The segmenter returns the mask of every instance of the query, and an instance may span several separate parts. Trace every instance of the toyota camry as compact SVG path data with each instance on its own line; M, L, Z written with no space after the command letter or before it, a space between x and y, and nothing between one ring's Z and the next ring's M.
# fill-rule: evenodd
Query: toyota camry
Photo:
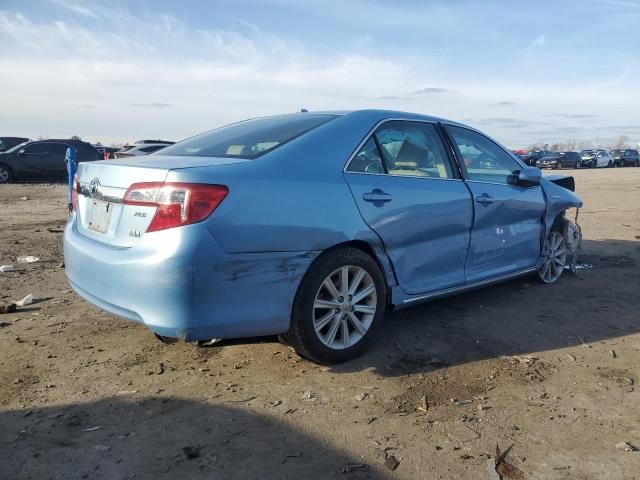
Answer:
M357 356L369 345L386 311L526 275L537 275L544 283L554 283L575 260L580 246L580 228L566 213L582 206L570 177L542 177L539 168L526 166L519 158L480 131L456 122L418 114L373 110L346 112L305 112L251 119L203 133L145 157L81 163L73 188L73 212L66 227L64 245L66 274L71 287L83 298L107 312L145 325L160 337L194 341L278 334L302 355L320 363L337 363Z

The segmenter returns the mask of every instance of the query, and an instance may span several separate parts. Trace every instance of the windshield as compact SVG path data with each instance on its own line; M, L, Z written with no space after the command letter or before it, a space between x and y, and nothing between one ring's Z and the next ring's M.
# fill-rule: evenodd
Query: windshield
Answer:
M206 156L254 159L336 118L338 115L325 114L299 113L295 114L257 118L233 124L199 135L163 149L155 154L160 155L195 156Z

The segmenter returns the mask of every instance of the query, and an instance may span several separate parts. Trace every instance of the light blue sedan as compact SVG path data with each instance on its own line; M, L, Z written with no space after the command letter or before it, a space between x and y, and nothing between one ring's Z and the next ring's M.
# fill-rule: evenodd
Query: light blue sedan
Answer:
M537 272L542 281L553 284L576 257L581 241L580 227L565 216L566 209L582 207L570 177L542 177L539 169L525 166L518 157L479 131L455 122L416 114L375 110L346 112L306 112L246 120L196 136L145 157L80 164L74 189L74 211L65 229L64 245L66 274L71 287L87 301L120 317L147 325L158 337L203 341L215 339L279 334L302 355L321 363L341 362L360 354L370 342L387 308L398 308Z

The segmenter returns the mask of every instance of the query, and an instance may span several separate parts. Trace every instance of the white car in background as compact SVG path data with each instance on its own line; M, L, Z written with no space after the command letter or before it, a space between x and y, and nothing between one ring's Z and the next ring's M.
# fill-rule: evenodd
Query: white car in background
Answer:
M173 145L175 142L159 140L141 140L132 144L126 145L114 154L116 158L123 158L135 156L147 155L162 149L170 145Z
M590 168L611 167L615 164L613 158L606 150L598 149L593 149L589 150L583 150L580 154L582 160L580 165L584 168Z

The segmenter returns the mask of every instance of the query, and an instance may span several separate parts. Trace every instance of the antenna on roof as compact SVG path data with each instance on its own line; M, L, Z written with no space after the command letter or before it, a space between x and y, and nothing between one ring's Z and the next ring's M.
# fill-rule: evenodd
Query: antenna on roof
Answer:
M304 108L301 108L300 111L300 113L308 113L308 109Z

